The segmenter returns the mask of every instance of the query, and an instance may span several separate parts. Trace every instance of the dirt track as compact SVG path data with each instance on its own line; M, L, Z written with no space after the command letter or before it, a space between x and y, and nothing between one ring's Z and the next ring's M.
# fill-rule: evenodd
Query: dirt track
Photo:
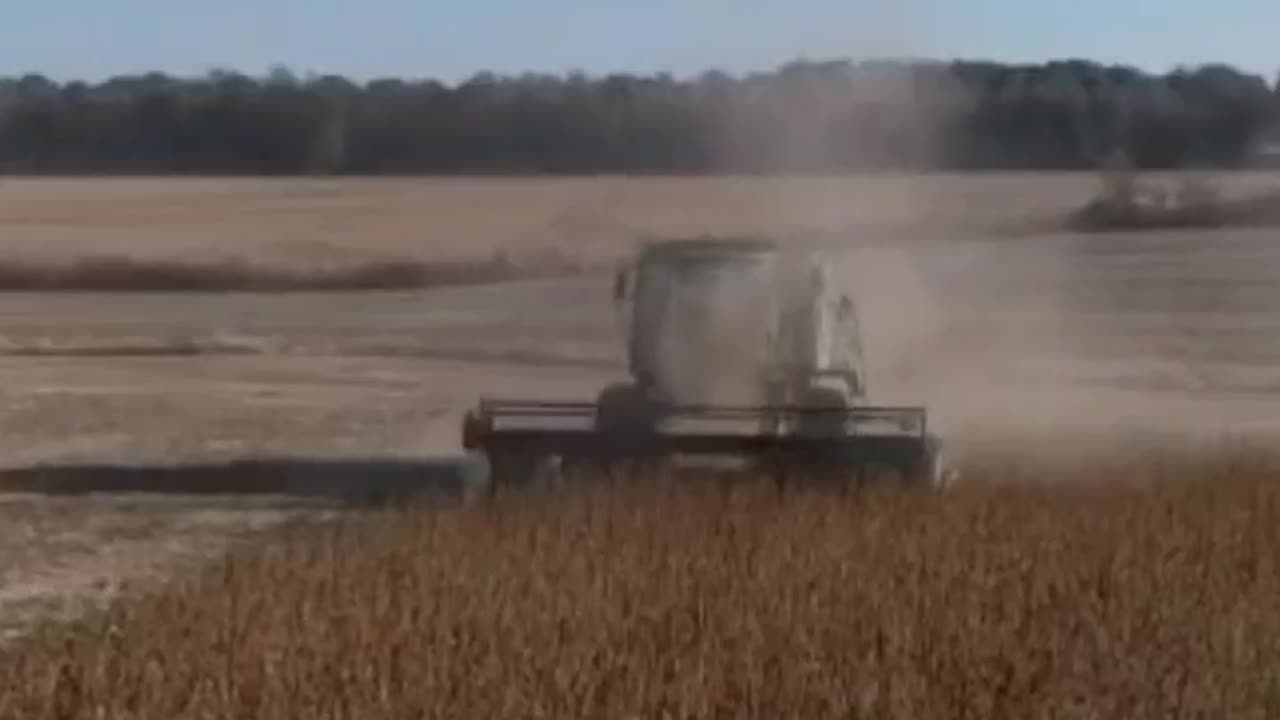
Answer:
M0 295L0 424L5 467L86 463L204 462L260 456L413 458L454 452L459 412L483 394L589 398L601 383L624 373L606 277L406 293L253 295ZM854 259L873 364L872 394L887 402L925 402L959 447L1033 436L1061 444L1081 443L1088 433L1159 428L1204 437L1226 431L1280 430L1280 339L1270 315L1280 309L1280 251L1270 230L1104 237L1034 235L995 238L976 231L929 242L885 246ZM159 566L193 548L213 553L238 524L260 523L275 510L209 515L204 502L124 504L119 499L61 498L53 506L27 496L0 507L9 516L0 540L15 550L0 555L0 610L39 602L30 587L52 592L95 592L104 570ZM12 243L53 233L55 229L0 207ZM144 211L115 210L113 227L179 220L150 206ZM60 554L39 539L79 531L77 549ZM429 470L443 481L456 475L447 466ZM707 227L684 216L670 226ZM144 243L146 253L182 251ZM180 472L166 476L179 491L185 479ZM52 584L39 556L58 569ZM80 489L95 489L92 473Z

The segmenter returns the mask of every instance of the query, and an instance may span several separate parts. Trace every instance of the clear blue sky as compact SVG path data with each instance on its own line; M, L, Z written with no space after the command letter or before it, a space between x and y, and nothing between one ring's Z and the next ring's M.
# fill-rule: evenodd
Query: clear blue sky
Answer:
M1219 60L1272 77L1280 67L1280 0L879 0L647 0L243 0L0 0L0 76L39 71L59 79L98 79L113 74L157 70L188 75L219 66L257 75L280 63L300 72L334 72L361 79L377 76L432 77L454 82L484 68L502 73L524 71L671 71L682 76L713 67L734 71L769 68L790 58L897 56L1031 60L1069 56L1127 63L1155 71L1178 65Z

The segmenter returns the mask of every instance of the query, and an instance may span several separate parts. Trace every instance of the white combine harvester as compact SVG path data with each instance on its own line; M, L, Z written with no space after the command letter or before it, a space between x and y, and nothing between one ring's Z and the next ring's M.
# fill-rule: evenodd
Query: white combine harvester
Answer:
M867 403L867 384L855 305L847 292L833 283L819 255L782 250L770 241L753 238L695 238L649 242L632 265L615 277L615 298L624 319L631 381L606 386L593 402L556 402L485 398L463 420L463 447L488 459L491 488L528 482L546 468L606 470L637 461L675 467L673 461L715 458L735 460L750 472L766 472L781 482L794 475L858 482L891 476L910 486L940 487L948 480L938 437L929 430L925 408L877 406Z

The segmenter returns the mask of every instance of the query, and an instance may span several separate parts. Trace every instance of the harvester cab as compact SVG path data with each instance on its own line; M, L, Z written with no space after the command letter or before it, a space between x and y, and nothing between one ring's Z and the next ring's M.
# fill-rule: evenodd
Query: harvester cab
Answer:
M659 241L645 246L636 260L619 269L613 286L626 341L630 374L646 397L669 404L784 404L798 402L816 387L839 393L844 404L861 404L865 396L865 378L854 304L848 294L831 282L829 270L816 255L783 252L769 241L753 238L701 239Z
M620 461L705 456L745 459L750 467L769 466L775 473L816 465L845 474L866 475L862 471L876 465L896 468L908 479L935 484L943 479L938 439L927 430L924 408L870 406L855 303L821 255L783 250L765 238L678 238L649 243L613 277L613 293L625 340L629 379L603 387L593 402L485 400L465 418L463 447L486 455L494 483L525 477L552 457L561 464L610 465Z

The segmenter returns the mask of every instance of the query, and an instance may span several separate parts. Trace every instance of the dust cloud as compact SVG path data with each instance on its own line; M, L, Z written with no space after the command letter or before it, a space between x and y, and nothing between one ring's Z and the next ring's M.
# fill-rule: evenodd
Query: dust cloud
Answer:
M873 166L877 159L928 166L944 152L943 129L966 107L964 94L942 66L924 69L887 65L854 68L847 97L806 95L802 82L787 105L775 108L775 165L799 171L776 180L760 233L777 235L793 247L823 252L830 270L856 300L869 374L871 403L927 405L932 425L970 445L999 444L1013 437L1035 436L1062 447L1083 447L1094 438L1151 437L1201 438L1280 428L1280 417L1266 393L1241 393L1245 374L1266 391L1280 391L1280 376L1245 367L1223 349L1222 330L1205 313L1263 320L1280 307L1280 282L1242 293L1233 288L1259 270L1257 249L1157 232L1146 238L1100 238L1029 230L1020 237L998 237L942 224L931 182L910 173L880 174L865 196L857 195L860 183L829 183L811 173L827 160L856 154ZM1261 329L1248 338L1235 337L1230 347L1251 349L1255 357L1280 360L1280 336ZM850 103L877 107L865 126L831 123ZM998 216L1018 217L1017 207L973 208L995 225ZM895 148L876 146L889 124L909 141ZM1217 372L1218 387L1205 387L1204 376ZM1084 198L1063 198L1066 207Z
M1075 451L1130 442L1216 443L1231 439L1273 437L1280 429L1280 406L1273 401L1280 384L1274 361L1280 354L1280 336L1267 321L1280 306L1280 287L1255 281L1268 271L1242 240L1234 248L1224 243L1231 238L1189 237L1157 235L1148 247L1126 251L1082 237L1029 237L1021 250L975 241L923 248L855 250L844 254L845 275L863 313L874 403L922 403L945 435L967 447L1017 447L1024 443ZM1214 260L1207 263L1200 248L1217 242ZM1208 285L1198 297L1187 288Z

